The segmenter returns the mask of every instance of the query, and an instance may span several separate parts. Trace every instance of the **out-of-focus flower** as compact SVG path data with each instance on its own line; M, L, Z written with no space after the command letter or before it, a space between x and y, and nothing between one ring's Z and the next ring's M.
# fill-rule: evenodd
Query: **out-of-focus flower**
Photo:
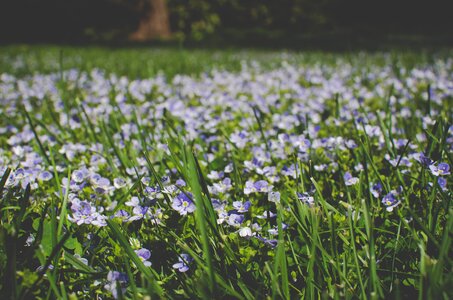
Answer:
M153 264L149 261L148 261L151 256L151 252L147 249L146 248L142 248L138 250L135 250L135 252L140 259L143 263L144 265L148 267L152 265Z
M433 164L429 166L429 168L432 174L436 176L442 176L449 175L450 173L450 168L448 164L446 163L440 163L436 166Z
M355 177L354 177L348 172L346 172L343 177L344 177L345 184L348 186L354 185L358 183L359 182L359 178Z
M190 255L183 253L178 258L178 262L174 264L173 265L172 267L180 272L187 272L189 269L189 265L193 260L193 259Z

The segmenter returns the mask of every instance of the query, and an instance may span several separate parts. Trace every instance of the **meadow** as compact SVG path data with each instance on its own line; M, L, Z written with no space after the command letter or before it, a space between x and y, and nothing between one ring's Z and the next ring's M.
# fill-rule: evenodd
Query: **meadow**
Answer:
M437 299L453 298L453 220L451 172L453 161L453 60L450 52L360 52L338 53L245 50L121 49L31 46L0 47L0 285L2 299Z

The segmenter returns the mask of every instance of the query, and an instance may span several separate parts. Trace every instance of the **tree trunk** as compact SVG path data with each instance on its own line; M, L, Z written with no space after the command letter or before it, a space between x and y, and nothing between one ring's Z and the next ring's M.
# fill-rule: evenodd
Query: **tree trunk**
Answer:
M169 22L169 17L167 5L165 0L143 0L147 3L143 6L149 10L140 21L138 29L133 33L129 36L130 40L137 41L147 41L158 38L169 38L171 34Z

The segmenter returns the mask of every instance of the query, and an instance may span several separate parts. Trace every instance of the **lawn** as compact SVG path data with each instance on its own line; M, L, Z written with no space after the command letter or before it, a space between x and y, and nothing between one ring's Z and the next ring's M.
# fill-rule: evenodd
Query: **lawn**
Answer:
M141 299L145 296L161 299L451 299L453 282L453 216L450 166L453 162L453 63L451 51L344 52L340 53L220 49L130 48L31 46L0 47L0 281L3 299Z

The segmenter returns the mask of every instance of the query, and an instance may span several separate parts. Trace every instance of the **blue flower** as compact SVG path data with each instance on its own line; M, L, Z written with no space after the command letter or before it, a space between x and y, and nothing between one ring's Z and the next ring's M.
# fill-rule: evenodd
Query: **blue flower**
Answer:
M195 211L195 205L191 199L188 197L192 195L189 192L189 196L184 193L180 192L174 199L173 197L172 208L174 209L180 213L180 215L186 215L187 213L191 213Z
M107 283L104 287L107 291L111 292L115 300L119 297L118 292L119 290L123 295L126 291L126 284L128 281L127 275L123 273L121 273L117 271L109 271L107 277ZM119 288L116 286L119 285Z
M347 171L344 175L344 180L346 185L349 186L357 184L359 182L359 178L355 177L354 177L348 172Z
M314 205L314 198L310 195L307 193L297 193L297 195L298 199L304 203L306 205L310 207L313 207Z
M182 253L178 259L178 263L173 264L173 268L178 270L180 272L185 272L189 270L189 265L193 260L192 256L191 258L188 254Z
M247 180L244 190L244 194L248 195L249 194L255 192L261 192L266 193L270 191L271 191L273 186L268 184L268 182L264 180L260 180L256 182L249 180L248 182Z
M449 175L450 173L450 168L448 164L446 163L439 163L437 167L433 164L429 166L429 168L432 174L436 176L440 176Z
M400 204L400 201L396 198L398 194L396 191L392 191L382 198L382 203L386 206L386 210L390 212L396 207Z
M135 252L140 259L143 263L144 265L148 267L151 266L151 262L149 261L148 261L151 256L151 252L147 249L146 248L142 248L138 250L135 250Z
M442 177L438 177L438 180L437 181L442 190L445 191L447 190L447 181L446 179Z
M377 183L372 185L372 188L371 186L370 190L372 194L375 198L378 198L382 192L383 189L381 183L379 182Z
M428 157L426 156L422 153L419 153L413 157L420 162L425 168L429 168L434 162Z
M244 203L240 201L235 201L233 202L233 206L239 213L243 213L248 211L251 205L251 202L249 201L247 201Z

